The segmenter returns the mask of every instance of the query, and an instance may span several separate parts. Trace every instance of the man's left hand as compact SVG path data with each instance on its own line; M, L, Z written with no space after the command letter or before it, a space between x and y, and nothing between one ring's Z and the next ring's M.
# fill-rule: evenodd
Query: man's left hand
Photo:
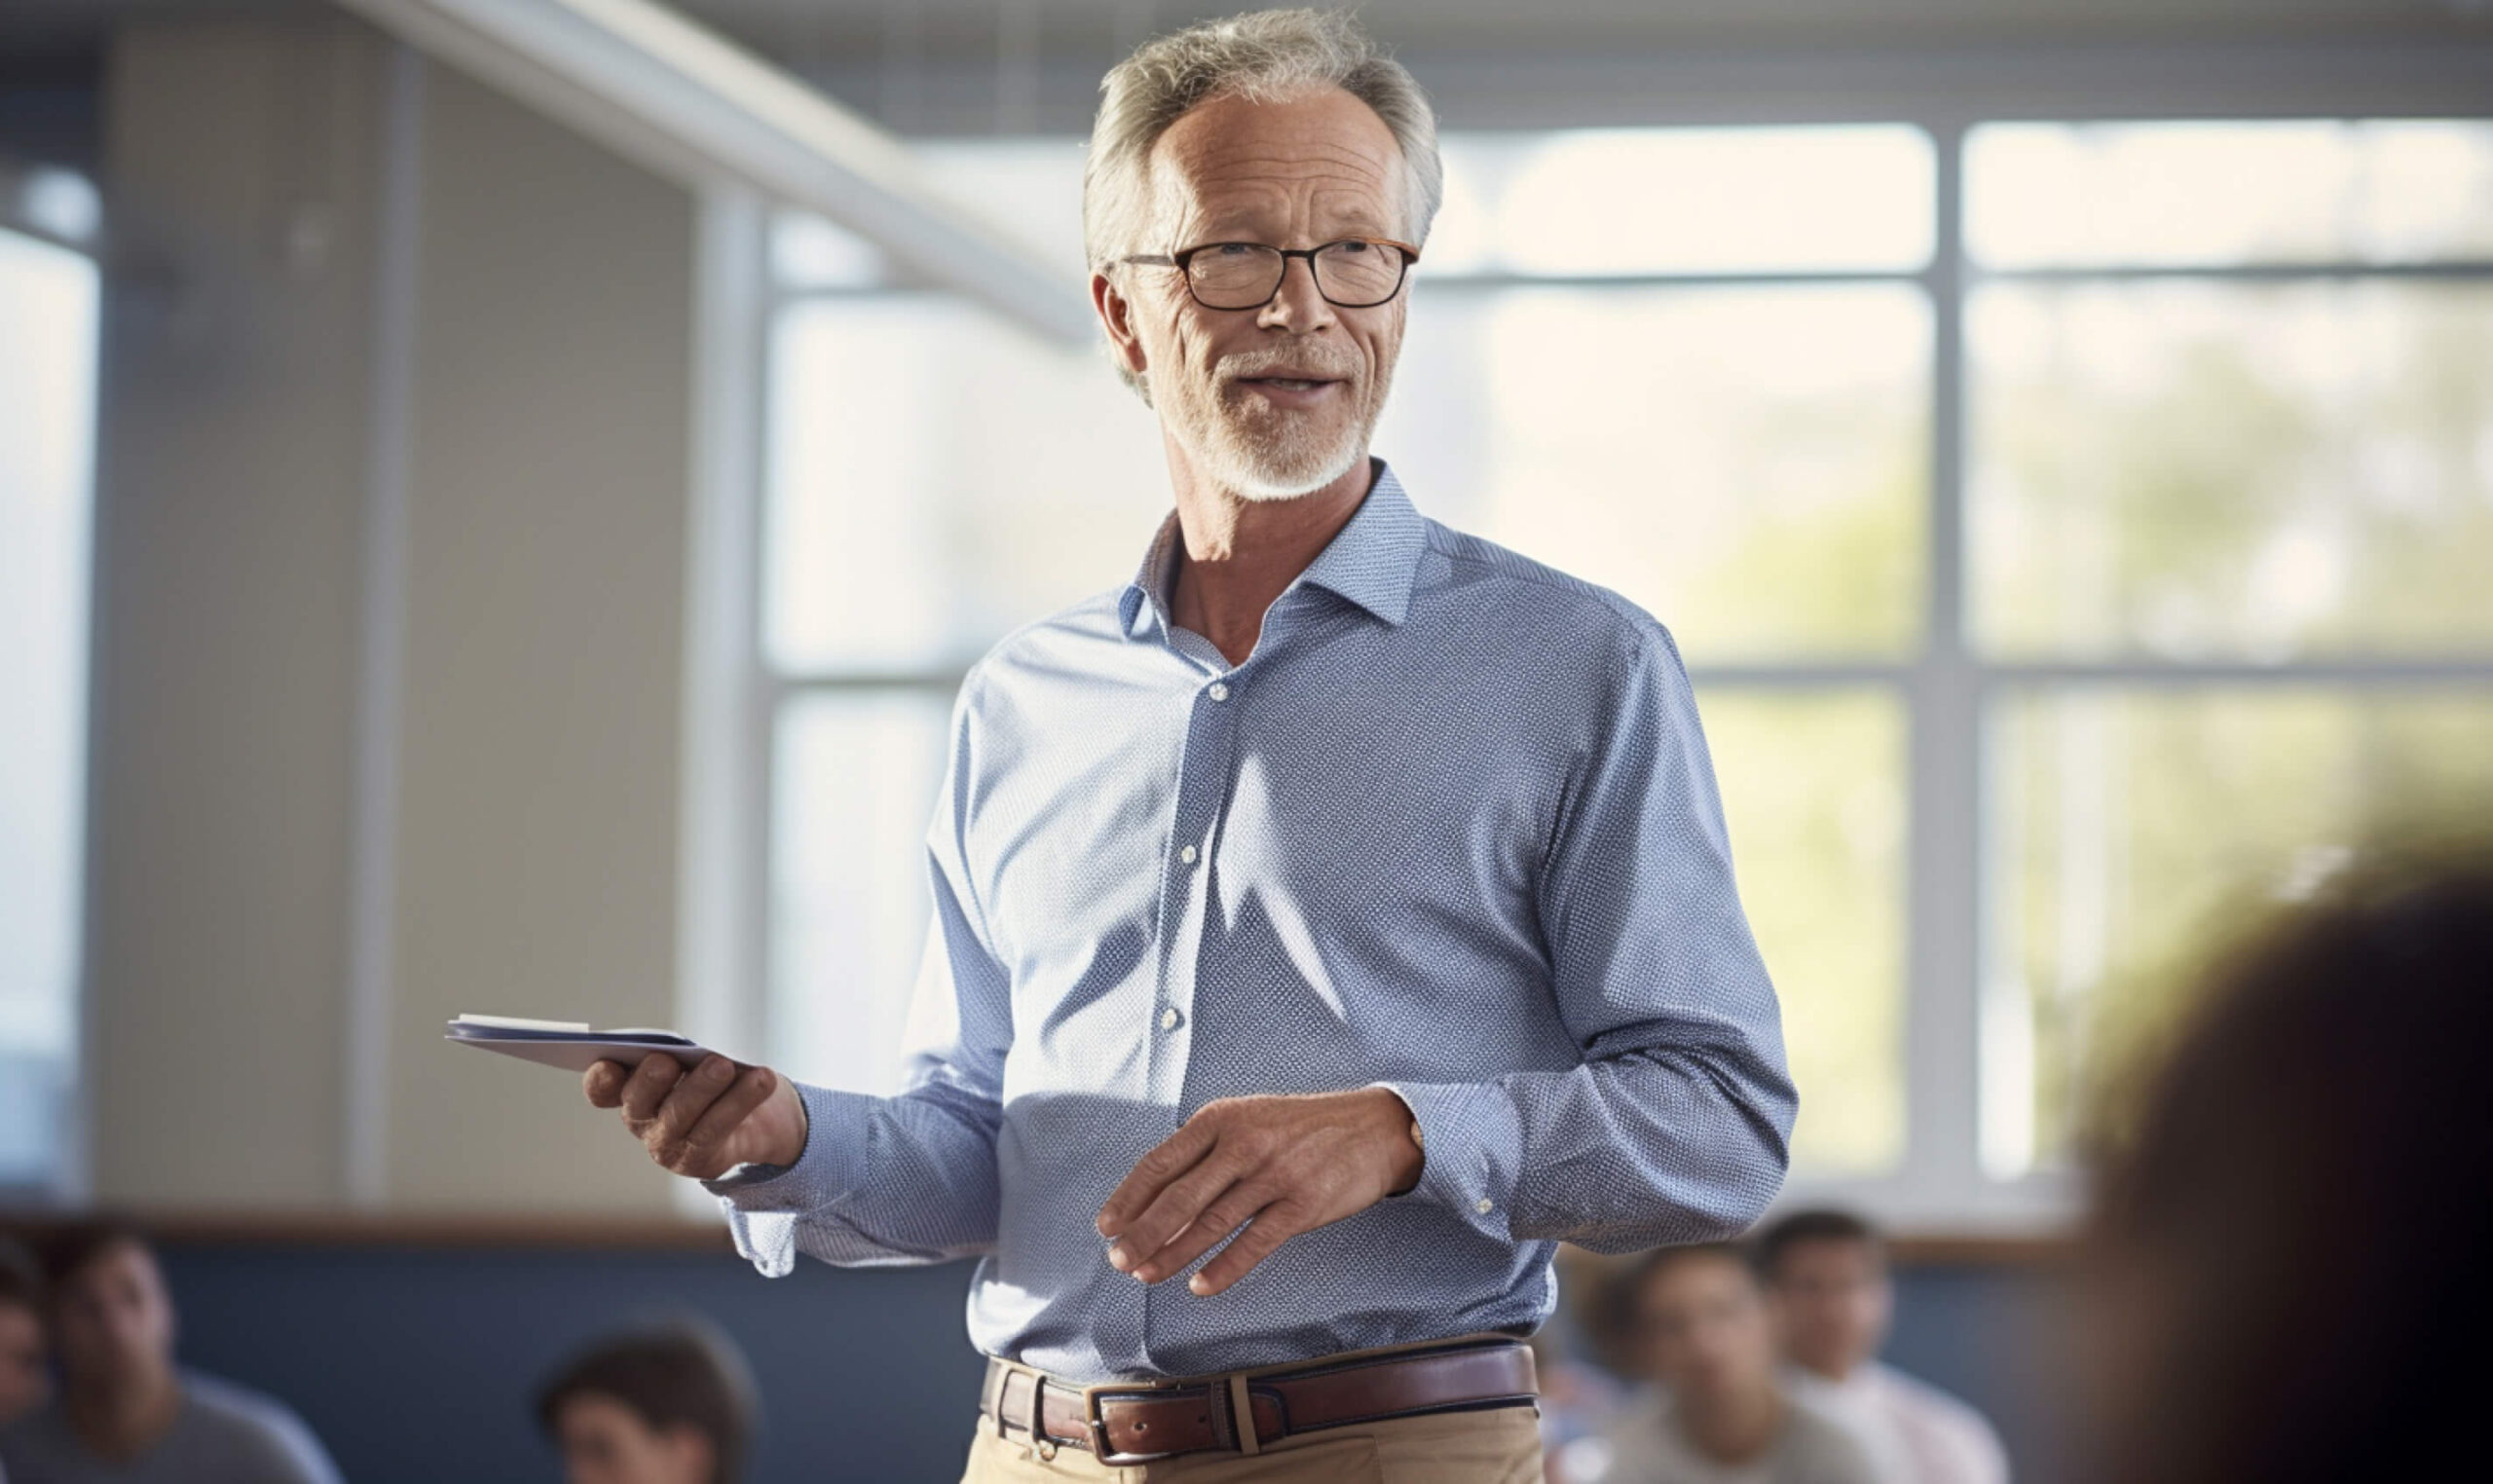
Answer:
M1229 1098L1208 1104L1137 1164L1109 1199L1097 1219L1112 1265L1149 1284L1171 1278L1236 1232L1236 1239L1190 1280L1190 1291L1208 1297L1231 1285L1290 1238L1354 1214L1385 1197L1410 1190L1420 1178L1424 1155L1411 1136L1412 1115L1398 1095L1382 1087L1329 1094Z

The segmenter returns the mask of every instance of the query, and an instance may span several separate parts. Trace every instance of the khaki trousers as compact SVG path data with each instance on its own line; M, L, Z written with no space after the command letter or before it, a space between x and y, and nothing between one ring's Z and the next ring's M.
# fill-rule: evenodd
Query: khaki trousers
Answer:
M1537 1406L1519 1405L1488 1410L1435 1414L1317 1430L1281 1439L1254 1455L1208 1451L1144 1465L1110 1466L1081 1449L1058 1445L1043 1459L1018 1428L998 1436L994 1423L981 1415L962 1484L1543 1484L1542 1451Z

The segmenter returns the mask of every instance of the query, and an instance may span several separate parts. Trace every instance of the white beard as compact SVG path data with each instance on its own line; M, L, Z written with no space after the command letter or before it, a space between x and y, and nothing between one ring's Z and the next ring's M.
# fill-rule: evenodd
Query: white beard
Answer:
M1333 483L1356 466L1364 454L1364 429L1355 425L1344 429L1331 448L1255 449L1224 423L1209 441L1211 446L1198 451L1206 463L1206 471L1216 483L1246 501L1256 502L1279 501L1305 497Z
M1325 488L1354 469L1363 460L1382 398L1358 410L1330 435L1314 433L1303 414L1278 413L1273 435L1263 435L1237 418L1216 390L1207 393L1201 381L1190 382L1175 399L1180 438L1200 462L1203 475L1247 501L1266 502L1299 499Z

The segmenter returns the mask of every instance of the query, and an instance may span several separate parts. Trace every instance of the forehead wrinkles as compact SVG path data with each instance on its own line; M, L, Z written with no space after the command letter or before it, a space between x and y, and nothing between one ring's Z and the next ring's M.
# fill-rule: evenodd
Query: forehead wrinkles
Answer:
M1166 135L1149 157L1154 197L1162 219L1185 221L1234 211L1321 204L1340 211L1372 213L1379 228L1388 228L1400 206L1398 151L1389 150L1389 158L1328 136L1277 140L1197 132L1175 137Z
M1373 153L1333 139L1316 138L1295 141L1250 140L1216 136L1195 149L1172 149L1172 163L1200 181L1214 182L1237 179L1267 179L1279 181L1330 180L1382 188L1392 174L1390 167Z

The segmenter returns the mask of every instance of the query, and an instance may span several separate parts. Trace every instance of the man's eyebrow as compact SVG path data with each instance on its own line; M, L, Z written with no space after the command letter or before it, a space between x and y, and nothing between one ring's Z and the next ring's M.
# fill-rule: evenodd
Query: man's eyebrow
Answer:
M1270 238L1253 229L1234 223L1213 222L1197 230L1190 239L1190 243L1234 242L1255 242L1274 244ZM1346 223L1335 223L1324 228L1315 240L1319 243L1354 239L1376 241L1395 236L1374 219L1358 218Z

